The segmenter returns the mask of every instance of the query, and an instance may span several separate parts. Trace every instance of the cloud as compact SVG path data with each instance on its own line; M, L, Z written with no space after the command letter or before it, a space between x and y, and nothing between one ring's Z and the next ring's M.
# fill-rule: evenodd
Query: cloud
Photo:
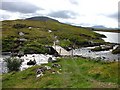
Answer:
M5 14L0 14L0 20L6 20L10 18L10 16Z
M120 0L1 0L3 3L8 2L6 6L6 4L2 6L4 10L2 10L3 15L10 15L1 17L5 20L7 19L12 20L22 18L37 16L51 16L51 17L56 19L60 21L60 22L64 22L69 23L76 25L89 26L99 25L103 25L106 27L118 27L118 21L116 17L117 16L118 8L120 8L120 1L118 6L118 1ZM45 10L41 10L41 6L43 9ZM1 7L0 11L2 9ZM1 15L1 11L0 13ZM18 4L15 4L16 3ZM23 4L25 5L22 5ZM120 12L120 9L119 10Z
M49 16L57 18L64 18L62 19L74 18L76 15L77 14L71 11L63 10L62 11L58 11L49 13L48 16Z
M116 19L120 18L120 13L114 13L116 14L112 14L108 16L108 17Z
M14 12L27 13L34 13L38 10L42 10L42 8L40 8L32 4L24 2L0 2L2 3L2 7L0 7L0 9L5 10L10 12Z
M77 0L69 0L69 2L73 4L78 5L78 4Z

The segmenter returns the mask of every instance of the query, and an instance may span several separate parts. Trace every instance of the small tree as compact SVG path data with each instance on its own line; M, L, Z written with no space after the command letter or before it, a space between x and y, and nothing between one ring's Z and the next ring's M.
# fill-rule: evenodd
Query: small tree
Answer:
M18 71L22 63L22 61L16 58L12 57L13 58L6 58L5 61L9 72L14 71Z

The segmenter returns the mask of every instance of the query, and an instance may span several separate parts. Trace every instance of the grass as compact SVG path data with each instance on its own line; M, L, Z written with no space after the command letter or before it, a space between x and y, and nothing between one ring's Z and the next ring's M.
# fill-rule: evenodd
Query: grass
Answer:
M89 60L85 59L78 57L80 58L60 58L58 64L62 65L61 70L57 68L51 68L57 72L58 70L61 74L56 73L54 74L48 71L45 72L44 76L37 78L36 79L36 74L35 72L38 67L42 67L40 66L35 66L27 69L23 71L17 72L13 72L5 74L3 74L3 88L115 88L119 85L118 80L118 62L109 63L101 62L96 62L92 60ZM45 64L45 65L52 66L52 63L47 63L49 64ZM43 64L42 66L44 66Z
M27 39L27 42L26 40L24 44L23 42L22 48L25 48L27 44L33 44L37 42L36 46L37 45L41 44L42 46L47 45L53 45L54 37L55 36L57 36L57 38L60 42L59 45L61 45L63 47L68 47L72 45L76 44L76 46L82 46L90 43L87 42L91 42L91 41L100 43L104 43L104 40L100 39L104 36L99 34L98 34L88 29L77 27L61 23L53 21L43 21L21 20L11 20L9 21L2 21L2 44L3 46L2 50L5 51L10 51L13 49L11 48L16 48L15 43L18 39L23 38ZM26 25L25 27L19 28L15 28L12 26L19 25L17 24L22 25ZM18 32L22 32L26 35L22 36L19 36ZM51 30L52 32L53 33L49 33L48 30ZM31 29L27 28L29 27L33 27ZM35 48L37 47L32 47ZM41 52L40 50L39 52Z
M3 84L3 88L112 88L117 87L119 83L118 80L118 63L116 62L112 63L98 62L93 61L82 58L60 58L58 63L62 66L61 70L57 68L53 68L51 69L56 71L55 75L48 71L45 72L44 76L37 78L36 77L36 69L40 67L42 66L35 66L19 72L13 72L1 75L4 77L2 78ZM44 21L16 20L13 20L9 21L2 21L2 47L3 51L10 51L13 49L19 50L19 42L17 46L16 40L20 38L26 38L27 40L28 41L23 42L20 49L29 53L29 51L33 51L39 53L46 53L47 51L44 46L47 45L53 45L54 37L55 36L57 36L57 38L60 42L59 45L63 47L67 47L75 44L75 46L80 46L88 44L89 41L100 43L106 43L100 38L104 37L104 35L100 35L88 29L90 28L82 28L69 25L53 21ZM32 27L31 30L27 27L17 29L12 27L16 24L21 24ZM26 34L23 36L19 36L18 33L22 32ZM45 65L52 66L52 62ZM49 33L48 30L52 30L52 33ZM61 74L57 73L58 70Z

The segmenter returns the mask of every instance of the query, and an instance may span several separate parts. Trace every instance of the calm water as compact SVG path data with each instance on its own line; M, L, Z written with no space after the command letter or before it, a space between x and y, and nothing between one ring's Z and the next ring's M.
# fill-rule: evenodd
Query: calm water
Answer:
M120 33L107 32L97 31L94 32L101 34L103 34L108 38L102 38L107 42L116 43L120 43L120 40L118 39L120 35Z

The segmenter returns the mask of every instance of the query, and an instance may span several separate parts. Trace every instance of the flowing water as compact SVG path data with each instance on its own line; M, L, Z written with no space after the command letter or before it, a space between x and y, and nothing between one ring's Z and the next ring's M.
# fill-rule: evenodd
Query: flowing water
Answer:
M73 50L73 55L77 55L85 57L89 57L93 59L94 59L101 58L99 59L114 61L112 60L117 61L120 59L120 54L112 54L112 49L107 51L102 51L94 52L90 50L95 47L90 47L84 48L86 47L82 48L81 48ZM118 39L120 35L120 33L106 32L98 31L94 31L97 33L102 34L106 36L107 37L102 39L106 42L107 42L120 44L120 40ZM118 46L116 45L113 47L115 48Z
M97 59L99 58L103 60L107 60L111 61L115 60L113 61L118 61L120 58L120 54L112 54L112 50L104 51L94 52L90 50L95 47L84 47L82 48L76 49L72 51L69 52L73 53L73 55L83 56L84 57L88 57L93 59ZM120 39L119 41L118 37L120 34L120 33L106 32L99 31L95 31L95 32L100 34L104 34L107 38L102 38L106 41L104 42L119 43L120 43ZM37 64L48 63L48 58L51 57L54 59L55 59L55 58L49 55L48 56L41 54L35 54L34 57L35 60L36 58ZM21 57L23 60L24 58L24 63L23 61L21 68L19 69L23 70L24 70L24 69L29 67L27 64L28 61L33 58L33 56L32 58L33 54L30 55ZM2 56L0 59L0 66L2 66L2 68L0 68L0 73L4 72L5 74L7 71L7 70L5 62L3 62L3 59L6 58L10 57L10 55L5 55L7 56ZM114 49L116 47L115 45Z
M18 58L22 60L23 61L21 66L20 69L21 71L26 69L32 66L33 65L27 65L27 61L28 63L31 59L32 61L35 60L37 65L39 65L43 64L48 63L48 59L51 58L53 58L51 59L55 61L56 59L57 58L51 55L37 54L28 54L21 57L22 58L16 57L17 58ZM2 66L2 68L0 68L0 73L4 73L8 72L6 65L6 61L5 63L3 59L8 58L11 56L9 55L3 55L0 59L1 59L0 62L0 66Z
M98 59L105 60L109 61L107 60L112 61L118 61L120 58L120 54L112 54L112 50L104 51L98 51L94 52L96 51L92 51L90 50L94 47L87 48L89 47L85 48L81 48L73 50L73 55L83 56L84 57L88 57L92 59Z

